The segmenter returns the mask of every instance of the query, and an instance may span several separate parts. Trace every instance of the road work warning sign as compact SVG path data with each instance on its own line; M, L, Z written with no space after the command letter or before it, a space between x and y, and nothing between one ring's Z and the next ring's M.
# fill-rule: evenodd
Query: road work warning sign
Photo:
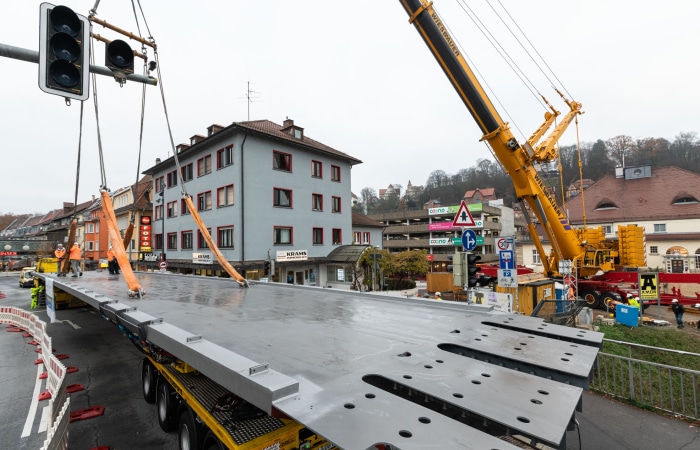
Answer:
M649 300L659 300L659 292L658 273L638 273L640 296L640 301Z

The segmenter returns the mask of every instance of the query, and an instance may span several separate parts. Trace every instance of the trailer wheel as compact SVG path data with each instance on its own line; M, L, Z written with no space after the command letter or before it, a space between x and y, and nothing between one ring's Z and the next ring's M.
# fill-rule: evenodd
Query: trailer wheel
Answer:
M161 379L158 384L157 399L158 418L161 429L166 432L172 431L176 428L177 422L177 405L172 388L170 386L165 380Z
M590 290L584 290L580 292L580 297L586 301L588 307L595 309L599 308L601 306L601 302L599 297L594 291Z
M202 450L225 450L225 448L216 436L211 430L208 430L205 436L203 443Z
M155 403L157 395L157 389L156 391L157 381L157 373L155 369L148 359L144 358L142 366L142 389L144 400L148 403Z
M608 293L606 293L601 296L601 308L605 309L614 310L615 308L614 302L620 300L615 298L615 295Z
M189 407L185 407L180 415L179 422L179 446L180 450L200 450L198 431L193 414Z

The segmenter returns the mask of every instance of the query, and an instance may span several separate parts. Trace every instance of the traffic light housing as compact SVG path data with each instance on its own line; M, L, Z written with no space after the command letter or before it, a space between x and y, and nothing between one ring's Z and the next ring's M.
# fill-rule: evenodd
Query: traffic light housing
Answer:
M264 261L264 275L267 276L270 274L271 264L269 260L265 260L267 261Z
M89 96L89 82L90 24L87 18L77 14L68 7L62 5L58 6L43 2L40 7L39 79L38 83L41 90L48 93L82 101L87 100Z
M448 260L450 260L454 263L447 265L447 271L453 273L453 286L464 287L465 283L464 257L464 253L456 253L453 255L448 255Z
M124 40L114 40L106 44L105 53L105 66L113 71L121 72L125 75L134 73L134 53L131 47Z
M467 286L470 288L474 287L478 284L479 278L479 273L483 270L477 266L477 262L482 259L480 255L470 253L466 255L466 268Z

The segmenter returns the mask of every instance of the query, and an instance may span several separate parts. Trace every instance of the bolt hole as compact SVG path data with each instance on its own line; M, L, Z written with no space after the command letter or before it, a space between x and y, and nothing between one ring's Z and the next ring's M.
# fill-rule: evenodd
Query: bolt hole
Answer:
M354 409L355 407L355 405L351 403L348 403L344 404L344 406L346 409Z
M542 404L542 401L535 399L530 399L531 403L536 404Z
M453 393L453 396L457 398L462 398L464 397L463 394L459 393Z
M481 383L481 381L477 380L472 380L471 383L476 385L480 385Z
M519 421L523 423L530 423L530 419L527 418L522 416L518 416L517 419Z
M432 422L431 421L429 418L425 417L419 417L418 421L424 424L428 424Z
M403 378L406 379L411 379L414 378L410 375L404 375Z
M375 394L371 393L368 393L364 396L369 399L374 399L376 397Z
M543 395L549 395L549 392L544 390L538 390L537 392Z
M412 437L412 433L410 431L404 430L399 431L399 433L400 437L408 438Z

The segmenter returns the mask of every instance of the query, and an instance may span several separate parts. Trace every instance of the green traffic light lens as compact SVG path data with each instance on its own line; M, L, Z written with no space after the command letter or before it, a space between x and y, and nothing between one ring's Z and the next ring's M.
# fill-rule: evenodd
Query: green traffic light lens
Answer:
M64 88L73 88L79 84L80 80L80 73L76 66L63 59L60 59L55 61L50 65L49 72L52 79L60 86Z
M81 22L77 15L69 8L65 6L56 6L51 10L50 15L51 25L55 31L65 33L74 38L78 37L81 31Z
M71 63L77 61L80 56L80 46L75 39L73 39L70 35L60 32L51 37L50 43L50 47L54 55L58 59L66 60Z

